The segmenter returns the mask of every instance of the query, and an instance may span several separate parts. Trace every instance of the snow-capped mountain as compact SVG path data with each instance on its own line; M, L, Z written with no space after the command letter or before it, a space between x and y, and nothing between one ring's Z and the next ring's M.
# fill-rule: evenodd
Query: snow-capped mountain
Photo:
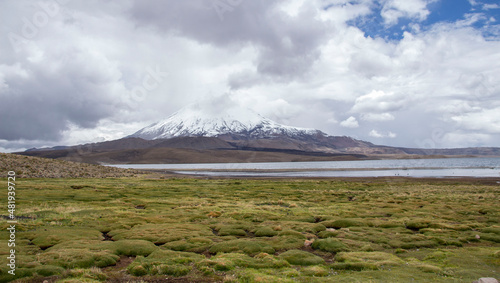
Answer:
M271 162L353 160L369 158L370 156L393 155L398 158L407 155L482 155L499 156L500 148L436 149L401 148L375 145L371 143L345 136L332 136L315 129L300 128L283 125L266 118L248 109L237 106L223 98L211 102L194 104L180 110L164 120L144 128L130 136L116 140L84 145L29 150L19 154L69 160L80 162L117 164L128 163L132 164L198 163Z
M240 107L224 97L208 103L193 104L180 110L164 120L144 128L130 136L116 140L83 145L29 150L19 154L92 163L120 164L127 163L131 164L204 163L267 162L318 161L345 160L355 160L369 158L369 156L392 155L399 158L406 155L484 155L499 156L500 148L444 149L426 149L400 148L375 145L371 143L345 136L332 136L315 129L300 128L283 125L266 118L248 109Z
M229 135L233 137L254 138L288 137L293 138L314 135L326 136L326 134L318 130L313 129L293 127L280 124L262 116L247 108L233 106L228 108L220 107L208 107L199 103L190 105L180 110L164 120L153 124L144 128L129 136L130 137L136 137L148 140L167 139L178 137L217 137L225 135Z

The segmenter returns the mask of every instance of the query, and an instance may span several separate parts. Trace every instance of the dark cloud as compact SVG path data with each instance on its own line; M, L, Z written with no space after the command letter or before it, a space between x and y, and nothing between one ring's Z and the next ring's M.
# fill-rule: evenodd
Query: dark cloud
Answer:
M129 12L131 17L136 21L139 26L144 25L152 26L164 32L173 33L193 38L203 42L223 46L244 43L248 41L260 41L267 38L271 40L274 36L268 24L268 11L274 7L278 0L273 0L265 1L261 0L251 1L241 1L241 3L222 13L222 19L216 8L217 1L206 1L202 0L182 1L168 0L170 1L154 0L142 1L138 0L134 0Z
M131 17L137 22L138 26L151 26L165 33L188 37L204 44L211 44L219 48L230 49L236 49L250 45L258 50L257 71L261 75L274 77L279 80L286 80L299 77L309 70L314 62L319 58L321 45L327 42L329 29L323 22L315 18L317 11L311 6L304 6L297 15L291 16L277 7L283 1L277 0L207 1L203 0L179 1L167 1L157 0L143 1L135 0L130 10Z
M2 102L0 106L0 139L11 140L25 139L42 140L58 140L64 130L67 130L69 125L74 125L84 128L94 128L99 120L112 114L116 105L107 92L107 84L109 83L103 73L86 66L78 65L85 62L68 63L51 71L46 64L35 64L26 62L18 66L24 71L16 73L7 74L4 78L5 87L0 93Z

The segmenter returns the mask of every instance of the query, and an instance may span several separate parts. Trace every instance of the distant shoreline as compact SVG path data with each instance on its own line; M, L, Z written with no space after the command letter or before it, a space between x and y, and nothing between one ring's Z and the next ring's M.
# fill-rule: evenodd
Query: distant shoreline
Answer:
M500 177L500 158L479 158L457 159L443 158L445 159L409 160L396 159L392 160L371 160L327 162L249 163L215 163L193 164L144 164L112 165L112 167L143 170L150 172L183 175L230 177L281 177L285 178L320 177L396 177L400 176L418 178L430 177L434 178L457 177L471 177L475 178L482 177Z

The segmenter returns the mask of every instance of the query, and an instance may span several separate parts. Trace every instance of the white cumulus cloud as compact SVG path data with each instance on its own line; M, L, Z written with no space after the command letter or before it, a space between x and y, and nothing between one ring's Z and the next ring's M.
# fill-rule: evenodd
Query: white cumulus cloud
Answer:
M393 115L390 113L367 113L365 114L361 114L361 118L362 120L375 122L376 121L380 122L385 121L391 121L395 119L394 115Z
M372 130L371 132L370 130L369 136L376 138L396 138L397 136L398 135L392 132L382 133L376 130Z
M355 103L351 110L354 112L361 113L372 112L379 113L391 111L395 111L401 109L405 105L405 101L401 97L397 95L393 92L386 92L379 90L374 90L369 93L365 95L358 97L355 101Z
M359 124L356 118L352 116L350 116L350 117L340 123L341 126L347 128L358 128L359 126Z
M427 5L432 2L434 2L437 0L384 0L383 3L383 8L381 14L386 24L391 25L396 24L400 18L406 17L410 18L414 18L420 21L424 21L431 12L427 9Z

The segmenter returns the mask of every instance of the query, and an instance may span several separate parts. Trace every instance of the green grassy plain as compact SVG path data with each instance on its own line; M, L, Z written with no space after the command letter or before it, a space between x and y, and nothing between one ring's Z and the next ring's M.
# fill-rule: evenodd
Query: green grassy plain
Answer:
M52 282L167 282L167 278L181 282L413 282L471 282L481 277L500 277L500 187L496 181L472 181L400 179L330 180L325 179L279 180L196 179L192 178L149 179L145 176L133 178L76 179L19 179L16 188L18 222L16 238L17 271L15 277L7 273L6 258L9 254L7 224L2 222L0 241L0 281L41 282L46 279Z

